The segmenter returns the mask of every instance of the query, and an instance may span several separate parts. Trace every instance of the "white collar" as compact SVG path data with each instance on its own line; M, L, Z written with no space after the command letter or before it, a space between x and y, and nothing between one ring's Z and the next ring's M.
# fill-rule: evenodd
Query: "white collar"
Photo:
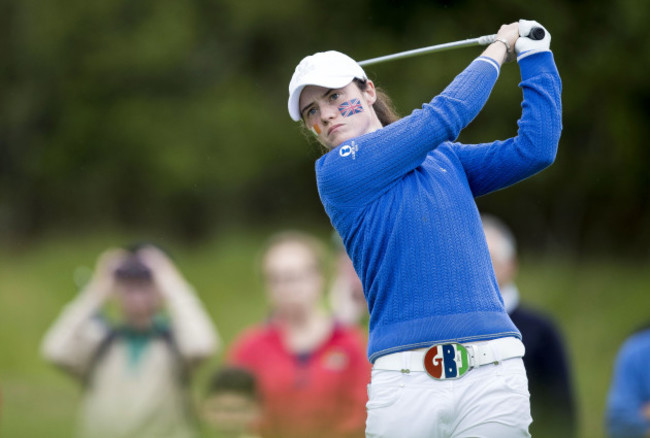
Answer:
M519 303L520 295L517 286L512 282L500 288L501 295L503 299L505 308L508 314L512 313L515 310Z

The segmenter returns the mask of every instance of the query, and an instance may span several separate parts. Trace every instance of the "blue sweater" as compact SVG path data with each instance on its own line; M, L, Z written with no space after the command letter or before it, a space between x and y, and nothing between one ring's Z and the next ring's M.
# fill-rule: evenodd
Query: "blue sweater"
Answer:
M646 437L650 430L650 420L642 415L642 408L650 403L650 348L650 328L631 336L624 344L617 357L614 374L609 393L607 403L606 416L608 435L613 438L632 437Z
M348 141L316 160L316 173L319 195L333 225L340 235L362 281L370 313L368 355L371 362L381 355L450 341L465 342L520 335L505 311L498 289L474 197L500 189L530 176L551 164L555 156L561 130L560 80L550 51L522 58L520 65L524 98L517 137L473 146L453 142L483 107L498 77L498 67L490 60L478 57L438 96L408 116L379 130Z

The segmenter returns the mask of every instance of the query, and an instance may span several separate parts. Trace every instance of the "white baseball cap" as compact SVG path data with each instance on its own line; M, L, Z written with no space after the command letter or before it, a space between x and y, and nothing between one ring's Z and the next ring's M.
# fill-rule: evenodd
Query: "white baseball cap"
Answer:
M305 86L312 85L319 86L331 89L340 88L346 86L355 78L366 80L367 76L362 68L358 63L348 56L338 51L330 50L332 51L320 52L306 57L300 62L296 68L289 85L289 91L288 108L291 118L295 121L301 120L299 105L299 101L301 93Z

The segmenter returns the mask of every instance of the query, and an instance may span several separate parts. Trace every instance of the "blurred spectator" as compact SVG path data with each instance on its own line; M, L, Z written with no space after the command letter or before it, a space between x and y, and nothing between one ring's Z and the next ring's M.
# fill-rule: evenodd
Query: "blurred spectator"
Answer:
M245 369L236 367L224 367L217 372L211 380L207 395L202 404L202 414L203 422L207 427L205 438L215 436L223 438L253 438L258 425L260 409L260 400L254 375Z
M645 328L628 338L621 348L617 356L613 378L610 388L607 402L606 415L607 428L609 436L613 438L634 438L650 437L650 328Z
M79 426L81 437L131 438L182 438L195 436L195 422L187 393L188 379L195 365L215 352L218 342L218 335L198 298L168 257L160 250L151 246L141 246L130 250L113 249L101 254L91 280L75 299L68 305L46 334L42 346L42 353L46 359L60 366L84 383L84 393ZM112 297L117 302L122 319L112 324L102 312Z
M235 341L229 355L230 363L248 368L257 378L262 399L261 435L265 438L331 438L364 437L367 395L366 388L370 378L370 365L366 358L364 337L359 330L336 323L332 316L324 311L321 306L325 284L323 265L323 250L319 241L310 236L295 232L286 232L273 237L262 258L262 271L270 305L270 317L265 323L247 330Z
M330 307L336 320L345 325L367 325L369 316L367 305L363 290L363 285L356 272L352 262L345 249L338 233L334 232L333 237L335 248L336 257L335 261L336 265L336 270L335 277L328 295Z
M549 318L537 311L525 307L520 304L519 292L515 282L518 264L515 238L505 224L497 218L489 215L482 215L483 227L496 277L506 310L521 333L526 350L523 358L528 378L531 401L531 413L533 420L530 429L531 436L550 437L575 437L577 427L575 403L570 375L569 363L559 330Z

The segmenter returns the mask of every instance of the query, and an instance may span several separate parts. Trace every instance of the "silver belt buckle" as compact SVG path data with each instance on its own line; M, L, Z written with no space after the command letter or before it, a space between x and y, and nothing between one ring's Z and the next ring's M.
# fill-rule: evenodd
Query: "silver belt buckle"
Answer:
M424 357L424 367L428 375L437 380L458 379L465 375L471 368L469 362L469 355L467 350L462 344L456 343L448 343L444 344L438 344L434 345L427 350Z

